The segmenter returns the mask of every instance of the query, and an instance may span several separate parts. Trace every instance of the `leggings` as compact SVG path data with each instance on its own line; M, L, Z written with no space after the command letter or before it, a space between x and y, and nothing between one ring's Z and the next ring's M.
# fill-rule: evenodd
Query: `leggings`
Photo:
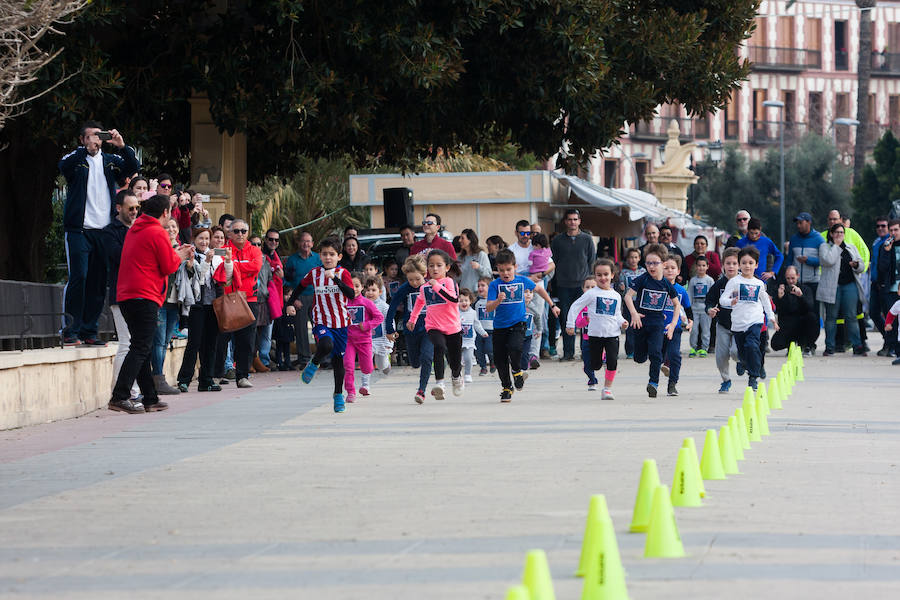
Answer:
M428 337L431 341L434 348L433 354L435 378L437 382L444 380L445 368L444 356L445 354L450 365L452 377L457 378L461 377L462 367L462 331L451 334L446 334L439 330L433 329L428 331Z
M598 384L594 371L589 339L584 339L582 336L580 344L583 366L583 372L588 376L588 385L594 385Z
M332 338L323 336L317 340L315 354L311 360L317 366L321 364L325 357L331 355L334 348ZM333 357L331 361L334 379L334 395L341 394L345 372L343 357Z
M495 328L492 333L494 349L494 357L500 380L503 387L508 389L512 387L510 368L512 367L514 373L518 373L522 354L522 346L524 341L525 325L524 321L506 328Z
M616 371L619 349L619 337L592 337L588 337L588 344L590 352L590 367L592 371L596 371L602 368L603 364L604 352L605 354L607 371Z

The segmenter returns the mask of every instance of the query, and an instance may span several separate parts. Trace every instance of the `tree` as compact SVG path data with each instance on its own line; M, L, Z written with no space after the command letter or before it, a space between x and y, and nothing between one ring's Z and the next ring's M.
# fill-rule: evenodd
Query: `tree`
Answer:
M56 58L64 49L41 50L40 45L49 34L59 33L57 28L66 24L87 5L87 0L6 0L0 4L0 130L2 130L7 120L26 110L26 104L53 89L55 84L43 89L30 90L28 96L22 97L23 88L37 80L37 72Z
M38 101L37 117L5 137L16 140L16 150L0 155L0 187L10 183L14 209L0 214L26 223L30 257L25 265L11 264L9 247L0 242L0 277L20 267L23 278L42 272L40 242L46 229L47 201L56 160L73 143L78 121L97 116L125 131L129 143L139 142L165 161L178 162L188 150L187 99L194 90L209 95L213 120L223 131L247 133L250 179L289 172L300 154L313 158L351 156L359 165L371 159L411 169L421 157L464 144L488 156L506 141L538 156L554 155L565 137L575 164L621 136L622 123L650 118L657 105L677 101L695 114L721 107L750 69L734 52L753 26L757 0L698 0L685 4L662 0L441 0L386 3L369 0L335 0L327 4L305 0L232 0L224 10L220 1L153 0L131 3L95 0L77 21L65 29L72 42L56 69L84 64L84 71ZM42 165L27 184L15 181L15 174L38 161Z
M853 203L853 228L861 232L873 232L876 217L888 215L891 211L893 201L900 198L900 141L888 130L876 145L873 154L875 163L864 166L861 177L857 179L852 191Z

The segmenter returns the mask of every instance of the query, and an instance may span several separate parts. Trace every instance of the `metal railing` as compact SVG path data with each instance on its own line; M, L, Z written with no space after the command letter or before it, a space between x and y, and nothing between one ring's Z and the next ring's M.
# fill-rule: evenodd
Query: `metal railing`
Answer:
M679 137L680 141L689 141L697 137L695 130L699 127L694 126L695 120L688 117L675 117L663 116L644 121L640 121L632 124L633 129L630 133L630 137L634 139L651 140L655 140L662 141L667 139L668 135L666 131L671 121L676 121L678 123L680 132ZM706 126L706 135L708 138L708 121L702 120ZM702 130L702 124L699 128Z
M872 53L871 60L871 76L879 76L896 77L900 76L900 53Z
M779 121L763 121L755 120L751 122L752 128L750 138L750 143L758 145L773 144L779 143L781 122ZM784 122L784 140L785 144L792 144L800 138L805 130L805 123L791 122Z
M835 70L840 71L844 71L849 70L849 66L848 53L846 50L835 50Z
M809 69L822 69L821 51L802 48L772 47L764 46L748 46L749 53L753 68L758 70L763 69L789 71L801 71Z

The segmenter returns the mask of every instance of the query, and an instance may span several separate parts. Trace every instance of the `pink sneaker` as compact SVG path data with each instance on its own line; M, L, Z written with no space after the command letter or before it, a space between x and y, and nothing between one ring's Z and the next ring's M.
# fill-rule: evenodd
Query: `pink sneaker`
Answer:
M361 387L359 390L359 394L363 396L369 396L370 394L369 390L365 387Z
M346 401L348 403L354 403L356 400L356 395L354 394L348 394Z

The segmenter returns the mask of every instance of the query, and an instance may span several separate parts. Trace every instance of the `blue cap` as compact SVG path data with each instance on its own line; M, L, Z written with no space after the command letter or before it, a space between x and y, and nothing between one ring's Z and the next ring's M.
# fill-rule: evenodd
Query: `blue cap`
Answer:
M802 221L806 221L811 222L812 220L812 216L807 212L801 212L792 220L795 222Z

